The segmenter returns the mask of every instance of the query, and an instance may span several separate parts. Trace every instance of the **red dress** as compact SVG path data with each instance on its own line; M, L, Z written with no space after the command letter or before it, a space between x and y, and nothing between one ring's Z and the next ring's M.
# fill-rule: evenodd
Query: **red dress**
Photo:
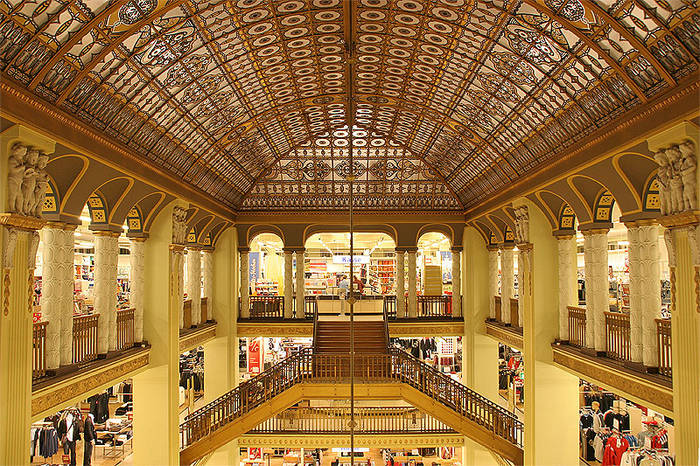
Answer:
M625 438L621 437L611 436L607 441L604 452L602 466L620 466L623 453L629 449L629 443Z

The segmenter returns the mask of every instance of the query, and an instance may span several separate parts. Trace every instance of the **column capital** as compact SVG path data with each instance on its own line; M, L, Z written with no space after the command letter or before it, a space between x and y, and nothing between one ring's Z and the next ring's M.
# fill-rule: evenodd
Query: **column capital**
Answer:
M169 250L176 253L184 253L185 247L184 245L180 244L171 243L170 245L169 243Z
M684 228L700 224L700 211L696 210L694 211L688 211L677 214L664 216L658 218L658 223L667 228L672 229Z
M35 231L41 229L46 224L46 220L40 218L32 217L11 213L0 213L0 225L3 225L7 227L13 227L21 230L30 231Z
M655 219L638 219L640 220L627 221L623 221L624 224L628 229L633 228L644 226L649 226L658 225L658 221Z
M609 228L593 228L589 229L581 230L581 232L584 237L587 236L606 234L609 232Z
M126 235L131 241L139 241L143 242L149 238L149 234L144 232L135 233L127 232Z
M454 253L460 253L463 251L463 247L461 246L454 246L450 248L450 251Z
M501 243L497 246L499 250L512 250L516 247L515 243Z
M127 236L130 241L130 242L137 243L143 243L149 238L146 236L128 236L127 234Z
M49 221L43 226L47 228L66 230L64 231L73 231L77 229L78 225L76 224L71 224L63 222L55 221Z
M500 248L499 245L490 244L486 246L486 247L488 251L499 251Z
M92 232L95 236L108 237L117 238L121 235L121 231L107 230L97 230Z
M533 249L533 244L528 242L524 243L521 243L517 244L518 250L521 251L529 251Z
M189 251L194 251L201 252L202 249L201 246L195 245L196 244L192 244L190 245L186 245L186 249Z
M238 250L238 252L242 254L243 253L248 253L250 252L250 248L248 247L239 247Z
M418 249L418 247L406 247L404 248L403 248L405 252L410 253L417 253Z
M570 239L576 236L576 231L571 229L557 229L552 231L552 235L556 237L558 239Z
M282 250L285 253L289 253L291 254L296 252L296 249L291 247L283 247Z

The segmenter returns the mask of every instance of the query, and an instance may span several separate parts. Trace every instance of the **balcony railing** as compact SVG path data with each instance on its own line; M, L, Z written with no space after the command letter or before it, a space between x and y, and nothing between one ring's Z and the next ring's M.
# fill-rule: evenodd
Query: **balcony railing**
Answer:
M569 341L569 345L577 347L584 348L586 344L586 309L577 307L569 306L568 309L568 319Z
M134 308L117 310L117 351L119 351L130 348L134 346Z
M73 316L72 343L72 356L74 364L83 363L97 359L98 355L98 326L99 314L93 314L89 315Z
M317 308L317 304L316 295L309 295L304 297L304 318L309 319L313 319L314 315ZM298 318L297 310L297 306L296 295L293 295L292 306L294 318Z
M628 314L612 312L605 312L606 338L606 354L609 358L621 361L630 361L630 322Z
M659 372L660 374L668 377L672 377L672 368L671 323L671 319L656 319L657 336L658 346Z
M272 296L250 296L250 318L284 318L284 296L270 295Z
M33 380L46 376L46 329L49 322L38 322L33 324L33 333L32 346L33 354L32 377Z
M348 423L350 419L350 409L346 407L298 407L288 409L256 426L248 433L283 434L299 433L308 434L345 434L349 433ZM431 416L411 407L356 407L354 417L356 423L355 432L361 434L421 433L431 434L455 432L452 428Z
M500 296L494 296L495 316L495 320L498 322L503 322L502 317L502 301Z
M208 299L207 297L203 297L202 299L201 297L201 322L204 323L208 322L209 318L208 307Z
M452 315L452 301L451 296L447 295L427 296L429 295L420 295L417 297L418 315L420 317L443 317Z
M396 319L397 315L397 299L396 295L383 295L383 311L387 316L388 319Z
M186 330L192 328L192 303L191 299L186 299L183 304L183 329Z
M519 302L517 298L510 298L510 325L513 327L520 327L519 320Z

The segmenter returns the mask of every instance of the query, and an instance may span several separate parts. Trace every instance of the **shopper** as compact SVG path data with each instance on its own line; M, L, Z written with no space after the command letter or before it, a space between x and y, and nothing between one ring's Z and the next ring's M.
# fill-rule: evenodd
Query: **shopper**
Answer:
M93 414L89 414L85 422L84 427L84 439L85 443L84 448L84 455L83 466L91 466L91 460L96 437L94 422L94 418Z
M61 439L62 447L63 445L64 454L68 455L70 451L70 466L76 466L76 443L80 438L79 418L70 411L66 411L58 426L58 434Z

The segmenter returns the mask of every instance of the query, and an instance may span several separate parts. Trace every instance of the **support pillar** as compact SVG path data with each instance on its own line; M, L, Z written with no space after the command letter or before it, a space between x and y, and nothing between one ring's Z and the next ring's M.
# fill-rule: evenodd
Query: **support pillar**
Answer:
M407 317L405 279L405 261L406 251L402 250L396 249L396 312L397 318Z
M116 330L117 284L118 258L119 251L118 242L119 232L109 231L95 231L95 242L94 301L95 312L99 314L98 327L98 353L103 355L111 351L116 351L117 347Z
M289 249L285 248L283 253L284 255L284 319L290 319L293 317L293 263L293 251Z
M199 325L201 322L201 257L200 250L195 248L187 248L187 293L188 297L192 302L191 306L192 312L192 325Z
M43 243L42 262L42 292L41 301L42 321L51 323L46 328L46 367L50 370L55 370L64 365L72 364L72 351L73 279L73 227L58 223L51 223L40 231Z
M606 350L605 327L605 312L609 312L609 294L607 229L593 229L582 231L584 238L584 263L586 294L586 346L598 353L603 354Z
M530 200L521 199L516 210L526 221L526 225L519 225L522 236L517 247L523 252L519 267L519 294L527 302L523 316L523 356L525 368L524 401L524 442L525 464L541 466L550 465L579 464L579 378L553 365L551 344L558 335L559 297L551 290L557 280L558 245L550 230L550 225L544 214ZM555 449L551 443L553 438L557 439Z
M461 277L461 255L462 247L452 247L452 313L453 317L462 317L462 308Z
M417 274L416 257L417 250L408 250L408 273L409 277L408 286L408 316L413 318L417 317L417 289L416 276Z
M562 341L569 341L568 309L569 306L578 306L577 282L577 250L575 235L556 235L558 251L558 297L559 321L558 339Z
M501 302L502 310L501 315L504 324L512 324L517 326L518 323L511 323L510 319L510 299L514 297L514 256L513 245L503 245L501 252Z
M250 316L249 284L249 248L239 248L240 262L240 318L249 318Z
M493 246L488 246L488 288L489 310L489 318L495 320L496 315L495 310L495 298L498 294L498 248Z
M0 314L0 385L0 444L0 464L26 464L27 458L31 412L32 382L32 310L35 259L39 241L39 235L35 230L29 231L7 226L1 228L3 269L0 284L2 288L2 310Z
M179 415L178 411L179 391L179 317L183 301L183 281L186 204L177 202L161 211L151 227L150 238L145 244L145 276L148 283L145 294L144 337L152 345L149 368L134 377L133 393L134 459L134 464L179 464Z
M137 344L143 341L144 302L145 286L145 237L132 237L130 244L130 303L134 310L134 339Z
M202 260L203 296L208 298L207 305L207 315L209 320L216 320L215 316L213 295L214 285L214 271L213 252L210 250L204 250L201 252Z
M304 249L297 249L296 252L296 317L299 319L305 319L305 272L304 253Z

